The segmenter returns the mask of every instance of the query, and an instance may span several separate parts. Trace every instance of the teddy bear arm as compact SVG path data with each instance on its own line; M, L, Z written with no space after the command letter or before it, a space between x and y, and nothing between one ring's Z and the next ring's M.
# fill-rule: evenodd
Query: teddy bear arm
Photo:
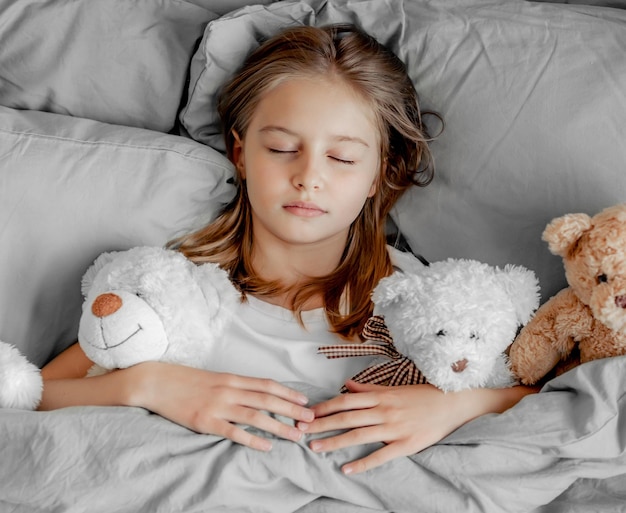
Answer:
M561 361L567 359L577 344L591 335L593 327L593 317L588 307L581 302L571 288L564 289L541 306L534 317L522 330L511 347L510 354L512 370L523 384L533 384L542 378Z
M558 345L552 337L551 329L543 329L543 324L535 327L524 328L520 333L510 348L509 354L511 370L524 385L533 385L546 375L562 358L563 352L557 349L557 345L563 346L562 340ZM570 344L573 348L573 340ZM568 350L567 346L562 349Z
M594 326L594 318L590 308L580 301L571 288L567 288L550 300L547 304L554 313L554 330L558 340L565 344L569 345L569 339L577 343L593 335Z
M626 335L617 333L599 322L595 322L594 331L592 335L584 340L579 344L580 350L580 362L583 363L603 358L626 355Z

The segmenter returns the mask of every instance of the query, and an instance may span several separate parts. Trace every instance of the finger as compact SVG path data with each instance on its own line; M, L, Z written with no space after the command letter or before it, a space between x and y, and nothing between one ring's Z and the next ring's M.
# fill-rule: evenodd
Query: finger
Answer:
M413 452L407 452L400 443L394 443L385 446L375 451L362 459L356 460L345 465L341 469L344 474L355 474L367 471L380 466L390 461L402 456L407 456Z
M309 446L313 452L328 452L357 445L361 445L371 443L380 443L384 438L389 436L388 432L384 432L382 426L369 426L354 429L337 435L322 439L317 439L310 442Z
M308 404L309 400L304 394L275 381L270 379L260 378L254 378L232 374L222 374L224 385L240 389L267 393L297 404L304 405Z
M303 432L295 427L284 423L262 412L252 408L242 407L235 407L228 419L234 422L247 425L265 431L281 438L288 439L294 441L298 441L303 437Z
M351 429L381 424L380 414L373 408L358 410L353 410L338 413L324 417L315 418L312 422L298 422L295 426L300 430L309 434L316 433L321 433L330 431Z
M309 422L313 420L315 415L313 410L293 403L282 398L263 392L241 391L238 396L233 398L233 401L243 406L257 410L263 410L299 421Z
M371 408L375 407L379 404L377 397L373 394L342 394L331 399L312 406L311 408L314 412L316 418L323 417L341 412Z
M389 389L386 386L367 383L360 383L356 381L352 380L347 380L345 385L349 392L356 393L370 392L374 392Z
M272 444L270 440L256 435L249 432L244 429L229 422L223 421L216 421L212 428L211 427L210 432L218 436L222 436L236 443L258 450L266 452L272 449Z

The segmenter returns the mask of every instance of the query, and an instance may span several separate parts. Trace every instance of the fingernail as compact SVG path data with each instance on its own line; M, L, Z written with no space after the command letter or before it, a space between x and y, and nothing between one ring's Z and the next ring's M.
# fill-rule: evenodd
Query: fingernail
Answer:
M342 468L342 472L347 475L352 473L354 469L350 466L345 466Z
M272 448L272 442L269 440L265 439L261 442L260 446L260 450L265 451L270 451Z
M314 452L318 452L322 450L322 445L321 443L317 441L313 441L310 445L310 449L314 451Z
M297 400L297 402L303 405L309 404L308 403L309 401L308 397L307 397L303 395L299 395L296 400Z
M304 432L308 430L309 426L309 424L304 422L298 422L297 425L297 427L299 430Z
M293 440L294 441L298 441L302 438L303 434L299 429L290 429L289 435L289 439Z
M309 422L314 420L315 416L314 412L312 410L308 410L303 413L303 417L305 421Z

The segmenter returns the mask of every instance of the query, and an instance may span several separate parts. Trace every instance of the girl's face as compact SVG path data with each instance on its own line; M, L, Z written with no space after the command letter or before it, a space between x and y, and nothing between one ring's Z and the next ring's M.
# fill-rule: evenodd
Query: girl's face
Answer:
M263 96L252 117L244 139L239 139L235 133L234 160L245 181L251 206L255 242L279 242L289 245L337 244L341 248L345 247L349 227L359 214L367 198L375 193L380 166L380 143L373 110L340 80L296 78L283 81Z

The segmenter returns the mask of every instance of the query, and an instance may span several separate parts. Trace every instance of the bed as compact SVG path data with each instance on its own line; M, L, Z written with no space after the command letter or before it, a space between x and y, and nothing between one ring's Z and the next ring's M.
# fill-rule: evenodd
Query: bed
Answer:
M424 108L442 114L445 131L432 144L438 174L429 188L411 190L394 209L390 226L404 236L411 249L431 261L451 257L475 258L496 265L521 264L537 272L544 301L565 285L560 259L551 255L540 238L547 221L566 212L595 212L626 199L626 1L532 2L513 0L297 0L284 2L227 0L0 0L0 339L15 345L40 367L76 340L81 305L80 278L100 252L142 245L158 245L209 220L233 196L232 169L224 154L213 102L219 86L258 42L283 26L354 22L392 48L406 63ZM470 422L433 447L360 475L344 476L338 466L374 449L371 445L315 455L302 443L276 440L271 454L259 453L214 436L199 435L141 409L82 407L48 413L0 409L0 512L345 512L626 512L626 356L588 363L548 382L542 390L501 415L487 415ZM313 398L327 398L330 392L295 383Z

